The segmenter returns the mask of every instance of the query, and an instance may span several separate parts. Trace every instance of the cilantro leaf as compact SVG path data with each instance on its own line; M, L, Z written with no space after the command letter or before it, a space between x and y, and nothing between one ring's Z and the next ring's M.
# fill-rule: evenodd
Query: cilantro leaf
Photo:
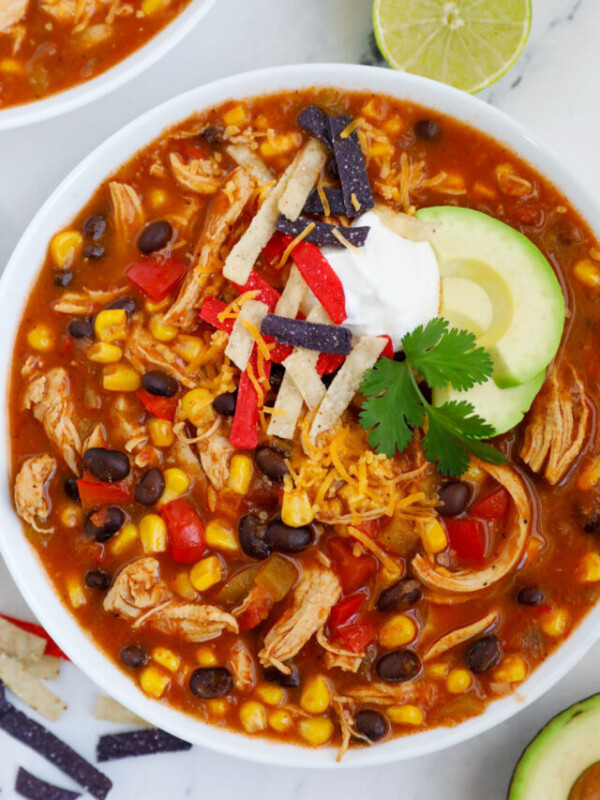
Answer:
M476 347L474 335L465 330L451 329L441 338L435 347L412 357L411 364L421 374L431 388L441 388L450 383L457 391L467 390L477 383L481 383L492 375L493 363L488 351L481 347Z
M407 360L411 361L437 345L441 338L447 333L449 325L448 321L443 318L438 317L429 321L426 326L420 325L411 332L405 335L402 341L403 349L406 356Z

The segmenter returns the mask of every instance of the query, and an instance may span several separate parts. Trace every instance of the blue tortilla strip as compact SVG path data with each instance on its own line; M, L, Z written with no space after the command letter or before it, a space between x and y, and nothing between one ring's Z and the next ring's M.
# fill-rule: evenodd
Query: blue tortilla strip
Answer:
M346 216L346 210L341 189L333 188L327 188L323 190L329 204L331 216ZM322 200L317 189L313 189L309 195L303 209L303 214L316 215L323 215L325 211Z
M61 788L43 781L22 768L19 768L15 785L15 791L21 796L30 800L75 800L81 796L81 793Z
M300 114L298 118L298 123L302 128L321 142L330 149L332 145L327 121L329 116L316 106L312 105L304 109Z
M279 215L275 227L281 232L296 237L302 233L308 225L315 225L307 235L304 240L320 246L345 247L334 234L333 231L337 230L349 243L357 247L361 247L365 244L370 228L366 226L345 227L332 225L300 216L293 222L289 220L283 215Z
M99 739L96 750L98 763L130 757L190 750L193 745L159 729L147 729L103 736Z
M352 333L349 329L342 326L338 326L307 322L273 314L267 314L263 319L261 325L261 334L274 338L278 342L321 352L345 355L350 353L352 345Z
M327 118L332 147L338 170L346 210L349 217L364 213L374 207L374 200L361 148L355 131L345 138L341 138L341 134L353 120L350 116L344 115L340 116L332 116ZM353 195L358 203L358 209L352 201Z
M5 686L1 680L0 682L0 719L9 711L13 708L13 707L6 698Z

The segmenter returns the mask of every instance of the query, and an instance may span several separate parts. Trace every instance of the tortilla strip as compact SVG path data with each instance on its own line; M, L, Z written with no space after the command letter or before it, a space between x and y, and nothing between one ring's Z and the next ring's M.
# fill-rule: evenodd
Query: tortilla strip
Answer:
M0 617L0 651L21 661L39 661L42 657L45 651L47 643L44 638L28 632Z
M295 318L297 315L305 293L309 288L296 265L292 265L284 288L273 312L280 316Z
M22 700L34 710L41 714L50 721L56 721L62 714L67 707L63 700L48 689L36 678L31 675L21 664L18 660L4 654L0 654L0 678L10 691Z
M278 205L279 211L290 221L295 221L301 213L309 194L315 185L325 165L328 155L326 148L316 139L311 139L302 151L294 175L294 180L289 181L281 198Z
M265 303L255 300L249 300L243 304L234 324L225 352L226 356L242 371L246 369L256 340L245 326L244 321L250 322L259 332L262 321L269 309Z
M290 374L286 371L279 389L274 407L274 412L269 423L267 432L269 436L274 436L289 439L293 438L298 419L303 405L303 398Z
M62 659L53 656L43 655L39 661L21 661L22 665L30 675L40 680L49 681L55 680L59 677L62 664Z
M147 727L153 727L147 722L123 706L111 697L100 695L97 697L94 715L96 719L121 724L135 724Z
M244 145L237 145L231 144L226 149L227 154L241 167L247 170L259 185L264 185L274 180L274 176L269 169L256 153L248 147Z
M423 660L426 661L436 658L447 651L469 640L482 633L494 623L498 617L498 611L493 611L484 617L469 625L451 632L442 637L430 645L423 654Z
M317 408L326 393L326 389L316 370L317 363L320 355L318 351L297 347L289 357L283 361L283 365L294 381L306 404L310 410ZM318 304L309 314L306 321L324 324L331 324L331 319L323 307Z
M383 204L376 204L374 210L386 226L400 236L411 241L418 242L430 241L432 236L439 228L441 223L422 220L415 216L395 211Z

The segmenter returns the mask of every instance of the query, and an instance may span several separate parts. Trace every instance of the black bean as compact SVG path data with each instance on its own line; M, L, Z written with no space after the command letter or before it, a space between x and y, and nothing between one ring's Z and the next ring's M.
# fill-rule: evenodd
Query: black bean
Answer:
M263 672L264 678L269 682L276 683L286 688L294 688L300 686L300 677L296 667L288 663L292 670L292 672L288 675L281 672L275 667L269 667L264 669Z
M331 384L337 375L341 367L332 372L325 374L321 377L322 382L328 389Z
M134 313L137 307L135 299L128 297L122 297L105 306L105 310L121 309L125 310L128 316Z
M326 165L326 171L330 178L334 180L339 180L339 172L336 160L332 156L328 161Z
M64 485L64 489L66 494L74 501L79 502L80 498L78 486L76 478L72 477L66 479Z
M213 402L213 409L219 414L223 416L233 416L235 413L237 401L237 391L232 392L228 392L218 395Z
M593 512L579 515L581 525L586 533L598 533L600 530L600 511L593 511Z
M422 598L423 594L421 585L415 580L409 578L405 578L400 580L381 592L378 598L376 606L377 610L381 612L387 612L416 605Z
M269 379L269 383L271 387L274 391L278 391L282 383L285 372L285 368L280 364L272 363L271 368Z
M138 239L137 245L139 250L144 254L148 255L163 249L171 240L173 233L173 229L169 222L164 220L160 220L150 224L143 230Z
M266 540L266 525L256 514L248 514L240 518L238 525L238 530L240 545L244 553L252 558L262 560L267 558L270 554L270 548Z
M124 665L130 668L138 668L147 664L149 657L145 650L139 645L129 645L122 648L120 652L120 658Z
M207 143L211 145L216 145L221 143L223 139L223 129L219 127L208 125L199 135L200 139Z
M86 259L91 260L98 260L103 257L105 253L105 249L103 245L98 243L94 243L85 247L83 251L83 255Z
M83 531L84 535L95 539L100 543L104 542L111 538L122 526L125 520L125 514L118 506L108 506L99 510L93 511L87 518L84 524Z
M451 517L461 514L468 507L472 494L472 490L469 484L459 480L446 483L439 489L438 493L441 504L437 509L441 515Z
M93 334L92 325L89 319L84 317L71 320L68 325L68 331L69 335L76 339L91 338Z
M265 540L268 546L273 550L289 553L299 553L308 547L313 542L313 532L311 528L307 526L299 527L292 527L287 525L279 519L275 519L269 523L266 529Z
M405 361L406 360L406 356L403 350L399 350L401 351L396 351L394 354L394 361L401 363Z
M54 270L53 274L54 276L54 285L61 287L66 287L72 282L73 278L73 274L70 270L66 269L62 269L58 270Z
M165 479L161 470L155 467L148 470L142 477L134 489L134 497L136 501L146 506L154 505L160 498L163 492L165 485Z
M203 699L208 699L227 694L233 687L233 678L229 670L223 667L205 668L198 668L191 674L189 685L193 694Z
M473 643L469 648L466 654L465 661L468 668L473 672L479 674L487 671L497 665L503 656L503 650L497 636L493 635L487 635Z
M113 482L122 480L128 476L130 471L130 463L127 456L119 451L102 448L89 448L83 455L82 461L84 469L89 470L95 477L104 482Z
M388 724L386 719L380 712L369 709L363 709L356 714L354 718L354 728L357 733L365 737L370 741L379 741L388 733Z
M170 375L159 370L150 370L143 375L141 383L144 390L153 395L164 397L172 397L179 391L179 384L177 380Z
M257 449L255 456L255 461L260 470L275 483L281 483L283 479L289 472L284 456L272 447L264 446Z
M415 677L421 669L421 662L419 656L411 650L398 650L386 654L379 658L376 665L376 672L381 679L387 682L401 682L409 680Z
M536 606L541 604L544 600L544 593L539 589L535 587L521 587L517 594L517 602L522 605L531 606Z
M111 580L110 574L104 570L100 569L88 570L85 575L85 584L88 588L101 590L105 590L109 587Z
M441 132L440 127L437 122L433 120L423 119L414 124L414 131L419 138L426 141L434 141L439 139Z
M93 214L86 219L82 229L85 236L94 240L101 238L105 233L107 225L107 219L101 214Z

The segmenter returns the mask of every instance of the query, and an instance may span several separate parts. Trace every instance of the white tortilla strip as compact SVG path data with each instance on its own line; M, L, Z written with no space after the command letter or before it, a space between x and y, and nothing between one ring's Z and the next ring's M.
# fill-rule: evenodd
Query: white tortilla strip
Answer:
M231 144L226 149L227 154L240 166L247 170L259 185L264 185L274 180L274 176L266 165L255 152L245 145L239 145Z
M268 305L256 300L249 300L243 304L234 325L224 354L242 371L245 370L249 360L255 343L255 339L244 325L244 321L248 321L260 331L261 322L268 312Z
M62 714L67 707L63 700L53 693L36 678L27 671L18 660L0 653L0 678L9 690L29 706L50 721L56 721Z
M0 617L0 651L21 661L39 661L42 657L46 648L47 643L44 638L28 632Z
M53 656L43 655L39 661L22 661L22 665L30 675L40 680L49 681L55 680L59 677L62 665L62 659Z
M278 315L295 319L299 311L305 293L310 290L305 280L296 266L292 264L285 286L275 307L274 313Z
M415 216L395 211L383 204L376 204L374 210L386 226L400 236L411 241L418 242L430 241L433 234L438 230L442 223L422 220Z
M387 343L387 339L382 337L362 336L350 353L329 387L319 407L310 430L310 439L314 442L322 431L328 430L334 425L353 399L361 384L364 374L368 369L372 368L380 356Z
M94 715L96 719L119 724L135 724L146 727L153 727L152 725L123 706L111 697L100 695L97 698Z
M317 372L316 368L320 355L318 351L297 347L289 357L284 361L283 365L294 381L306 404L310 410L317 408L326 393L326 389ZM331 325L332 321L323 307L318 304L307 317L308 322Z
M494 611L484 617L469 625L453 631L434 642L426 649L423 655L423 660L426 661L436 658L447 651L475 637L482 633L492 625L498 619L498 612Z
M327 160L328 154L324 146L317 139L311 139L303 149L292 180L289 181L278 205L279 211L291 221L295 221L299 216L311 191L315 185Z
M274 408L275 413L272 415L267 432L269 436L275 436L281 438L292 439L295 431L299 416L303 406L303 399L292 377L286 372L284 376L278 392Z

